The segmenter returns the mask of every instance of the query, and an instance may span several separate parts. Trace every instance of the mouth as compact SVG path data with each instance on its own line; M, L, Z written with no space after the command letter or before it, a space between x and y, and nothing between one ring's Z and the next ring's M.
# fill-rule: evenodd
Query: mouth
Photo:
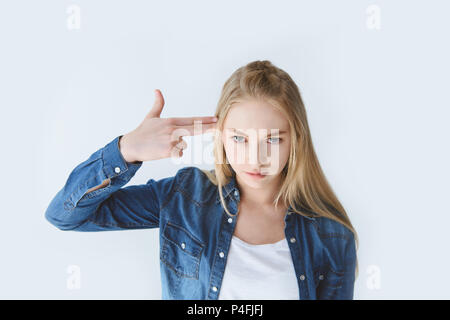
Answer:
M258 173L244 172L248 175L253 178L260 179L264 178L266 175Z

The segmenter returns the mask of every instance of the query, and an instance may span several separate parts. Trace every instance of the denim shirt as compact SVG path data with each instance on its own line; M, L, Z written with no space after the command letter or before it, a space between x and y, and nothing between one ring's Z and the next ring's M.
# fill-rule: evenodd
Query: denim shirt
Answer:
M149 179L146 184L125 186L141 166L143 162L127 163L120 152L118 136L73 169L64 185L51 201L45 213L45 219L61 230L86 231L100 231L159 228L160 264L162 291L162 299L218 299L231 241L237 218L228 216L222 206L217 188L198 167L189 166L179 169L175 175L157 180ZM290 206L284 217L286 237L293 261L299 292L300 299L353 299L356 255L353 233L340 223L307 211L305 216L294 212ZM240 193L233 170L233 178L222 189L225 202L229 211L235 215L240 199ZM109 185L86 194L87 190L99 185L107 178L111 179Z

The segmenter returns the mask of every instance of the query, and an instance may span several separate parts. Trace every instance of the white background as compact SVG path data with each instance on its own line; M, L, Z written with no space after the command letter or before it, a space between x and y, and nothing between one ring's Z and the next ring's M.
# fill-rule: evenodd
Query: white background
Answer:
M119 135L129 132L140 123L153 104L153 89L160 88L167 102L161 117L213 115L222 85L235 69L255 59L267 59L289 73L299 86L305 103L314 143L321 164L330 183L346 209L360 237L359 259L360 275L355 284L355 299L448 299L450 259L448 253L450 212L448 208L449 190L449 94L450 49L448 38L450 5L444 1L180 1L8 1L0 3L0 65L1 147L0 298L48 299L89 299L94 298L161 299L158 229L91 233L61 232L45 220L44 212L75 166ZM175 163L171 158L144 163L128 185L173 175L181 167L193 165L212 169L212 162L193 162ZM66 287L71 264L80 267L81 288L73 289ZM80 9L80 29L69 29L68 23L72 4ZM371 17L370 4L379 7L379 29L371 29ZM186 155L202 143L201 136L185 139L189 145Z

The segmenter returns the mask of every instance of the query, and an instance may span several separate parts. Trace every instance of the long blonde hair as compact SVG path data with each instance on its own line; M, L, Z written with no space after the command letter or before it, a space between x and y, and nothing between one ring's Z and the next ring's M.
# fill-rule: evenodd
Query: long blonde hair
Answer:
M313 146L305 108L297 85L285 71L275 66L268 60L257 60L239 68L224 83L215 114L218 119L216 132L222 132L225 118L233 104L240 101L250 99L262 99L268 102L285 115L290 125L291 144L289 160L281 173L282 177L282 185L274 201L275 208L280 199L291 206L293 211L298 214L305 215L302 211L306 209L320 216L326 217L341 223L354 233L356 248L360 247L357 234L345 210L330 186L321 168ZM216 134L214 142L215 169L210 171L202 170L208 177L211 182L217 185L222 205L228 215L233 216L226 207L221 188L229 182L233 174L232 168L226 161L225 150L222 142ZM358 274L358 261L356 261L356 277Z

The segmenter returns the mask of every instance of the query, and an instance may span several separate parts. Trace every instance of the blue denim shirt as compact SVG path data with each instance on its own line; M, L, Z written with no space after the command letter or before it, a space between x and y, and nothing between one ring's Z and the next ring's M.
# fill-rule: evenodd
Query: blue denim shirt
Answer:
M126 163L119 149L119 135L73 169L63 187L52 200L45 213L45 218L60 230L89 231L100 231L159 228L160 264L162 291L162 299L218 299L232 237L236 224L236 217L229 217L221 205L217 186L211 183L203 172L198 168L190 166L179 169L175 175L158 180L149 179L146 184L125 186L143 163ZM305 216L293 212L290 206L285 215L285 235L290 249L298 285L300 299L353 299L356 255L353 233L341 224L310 212ZM239 189L234 176L223 188L223 195L229 211L235 215L240 199ZM87 190L99 185L108 177L111 181L107 186L86 194Z

